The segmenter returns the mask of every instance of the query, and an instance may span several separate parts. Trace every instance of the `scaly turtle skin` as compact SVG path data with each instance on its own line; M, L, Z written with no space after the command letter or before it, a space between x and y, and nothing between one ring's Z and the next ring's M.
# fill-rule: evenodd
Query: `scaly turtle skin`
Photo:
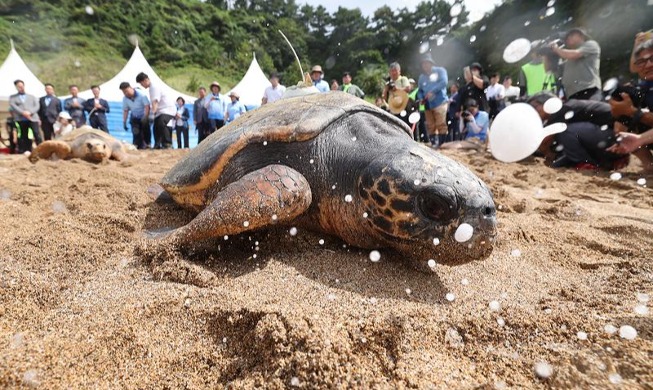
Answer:
M177 244L183 244L206 238L237 234L278 224L291 225L337 236L349 244L368 249L393 248L408 255L418 268L425 269L429 258L449 265L487 256L491 252L496 230L495 208L492 196L486 185L464 166L413 141L409 129L403 122L359 98L339 91L280 100L247 113L210 136L178 162L162 179L161 185L177 203L200 213L190 223L171 232L163 240ZM474 227L473 238L463 243L454 240L454 233L462 222Z
M94 163L99 163L112 158L121 162L129 157L122 142L114 138L107 133L100 130L94 129L89 126L83 126L56 140L44 141L35 148L29 157L30 161L34 163L40 159L50 159L53 155L61 159L79 158Z

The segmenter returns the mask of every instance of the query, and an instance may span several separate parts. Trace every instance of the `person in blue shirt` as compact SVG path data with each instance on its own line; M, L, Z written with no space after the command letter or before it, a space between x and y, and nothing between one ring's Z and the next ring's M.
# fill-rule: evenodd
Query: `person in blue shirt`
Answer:
M329 84L323 78L324 73L320 65L315 65L311 70L311 78L315 87L321 92L328 92L330 89Z
M465 140L470 141L477 142L481 144L485 144L487 140L489 124L489 115L487 112L479 110L479 105L477 101L473 99L468 99L465 104L465 109L461 117L464 123L463 132L465 135Z
M230 123L246 112L246 107L239 100L239 96L237 92L233 91L229 94L231 101L227 106L226 123Z
M151 147L151 134L149 121L150 105L149 99L146 94L133 88L128 82L122 82L119 86L124 95L123 100L123 127L126 132L128 130L127 123L127 119L129 114L129 122L131 126L131 130L133 135L133 145L139 149L147 149Z
M426 125L429 138L433 146L437 147L445 142L448 131L447 119L448 102L449 102L447 94L448 76L446 69L436 66L431 56L427 54L422 59L421 63L422 73L419 77L417 98L425 103L426 107L425 113Z
M227 104L226 100L220 95L221 87L217 81L215 81L210 85L211 93L205 99L205 106L207 110L210 125L209 132L211 134L217 130L224 126L225 112L226 112Z

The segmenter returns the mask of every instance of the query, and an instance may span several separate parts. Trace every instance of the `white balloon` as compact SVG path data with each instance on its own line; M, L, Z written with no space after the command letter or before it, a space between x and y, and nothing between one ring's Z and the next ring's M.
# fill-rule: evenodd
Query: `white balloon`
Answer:
M518 38L510 43L504 50L503 55L503 59L508 63L514 63L519 61L525 57L530 53L531 49L531 43L528 39L524 38Z
M557 123L543 128L541 120L536 110L528 104L524 103L516 103L507 107L498 114L492 124L489 135L489 142L492 155L498 160L504 162L514 162L519 161L533 154L546 136L558 133L566 130L566 124L562 123Z
M414 124L420 121L420 113L418 112L414 112L412 113L411 113L408 119L409 121L409 123Z

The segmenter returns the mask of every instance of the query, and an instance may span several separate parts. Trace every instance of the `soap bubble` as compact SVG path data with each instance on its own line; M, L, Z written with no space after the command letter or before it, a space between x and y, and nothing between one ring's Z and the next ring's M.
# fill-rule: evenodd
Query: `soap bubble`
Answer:
M552 16L555 12L555 8L553 7L548 7L545 13L546 18L547 17Z
M244 227L249 227L250 224L249 221L244 221L243 224Z
M440 244L440 242L439 238L434 238L433 240L433 244L436 246Z
M552 114L556 113L562 108L563 104L562 100L556 97L553 97L549 99L544 103L543 108L544 112L549 113L547 114Z
M346 195L344 199L345 199L346 203L347 201L348 203L353 201L353 199L352 195L348 195L350 194Z
M469 40L470 42L471 43L475 42L477 38L476 35L472 35Z
M446 300L450 302L452 302L454 301L456 297L455 298L455 294L451 293L447 293L445 296Z
M649 312L648 307L644 304L639 304L637 305L636 305L634 310L636 314L641 315L647 315Z
M300 385L300 380L296 377L292 377L290 383L291 386L295 387L299 387Z
M643 293L639 293L639 291L636 295L637 300L640 302L644 303L648 302L650 298L649 299L649 294Z
M424 54L425 53L430 49L428 41L426 41L420 44L419 50L420 54Z
M569 111L564 114L564 118L567 120L569 120L573 118L575 114L573 111Z
M54 201L52 205L52 209L54 213L63 213L67 211L66 205L61 201Z
M292 236L296 236L298 232L298 229L295 227L291 227L289 231L289 234Z
M323 239L321 239L317 242L321 245L324 245L325 244L325 240Z
M521 251L518 249L513 249L511 252L511 256L514 257L520 257L521 255Z
M632 340L636 338L637 336L637 331L631 326L627 325L624 325L619 328L619 333L620 337L625 339L628 340Z
M414 112L412 113L411 113L408 119L409 121L409 123L414 124L420 121L420 113L418 112Z
M490 302L489 305L488 305L491 311L498 311L501 309L501 305L498 301L494 300Z
M622 178L622 174L618 172L615 172L610 175L610 179L616 181L620 180Z
M545 362L539 362L535 364L534 369L537 376L543 379L546 379L550 377L553 373L553 368L549 363Z
M621 384L622 382L622 377L617 373L613 373L609 375L609 381L613 384Z
M85 12L89 15L93 15L94 13L94 9L89 5L88 4L85 8Z
M435 268L436 264L436 261L434 259L430 259L427 261L427 265L431 268Z
M587 334L587 333L583 331L579 331L578 333L577 331L577 338L580 340L587 340L588 335Z
M646 185L646 181L647 182L645 178L641 178L637 180L637 184L642 186Z
M604 326L604 330L606 333L611 335L616 333L619 330L615 326L611 324L608 324Z
M432 82L437 82L438 78L439 78L437 73L431 73L429 76L429 81Z
M377 262L380 260L381 256L380 252L376 250L374 250L369 253L369 257L372 262Z
M473 227L466 223L462 223L457 229L455 233L454 237L457 242L464 242L468 241L472 238L474 231Z

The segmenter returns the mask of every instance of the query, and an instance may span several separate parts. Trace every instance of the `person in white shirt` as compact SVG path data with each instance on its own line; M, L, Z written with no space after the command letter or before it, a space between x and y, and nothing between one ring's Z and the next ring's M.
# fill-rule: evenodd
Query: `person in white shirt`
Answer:
M270 79L271 86L267 87L264 92L264 95L262 99L262 105L276 101L280 99L285 91L286 87L280 84L278 75L275 73L271 73L269 81Z
M170 128L169 123L175 124L173 120L177 112L175 101L163 91L162 87L151 82L147 74L142 72L137 75L136 80L143 88L149 88L150 101L151 103L150 116L154 118L154 149L168 149L172 147L171 126ZM149 144L149 139L144 141Z
M509 75L504 78L503 85L505 90L504 99L505 104L508 105L515 102L519 97L521 92L519 87L512 85L512 79Z
M74 121L70 115L67 111L62 111L59 115L56 122L53 125L53 130L55 137L55 139L59 139L71 132L75 129Z
M503 85L499 83L500 76L497 72L490 75L490 84L486 91L486 95L490 109L489 115L492 120L505 106L504 101L505 93L505 89Z

